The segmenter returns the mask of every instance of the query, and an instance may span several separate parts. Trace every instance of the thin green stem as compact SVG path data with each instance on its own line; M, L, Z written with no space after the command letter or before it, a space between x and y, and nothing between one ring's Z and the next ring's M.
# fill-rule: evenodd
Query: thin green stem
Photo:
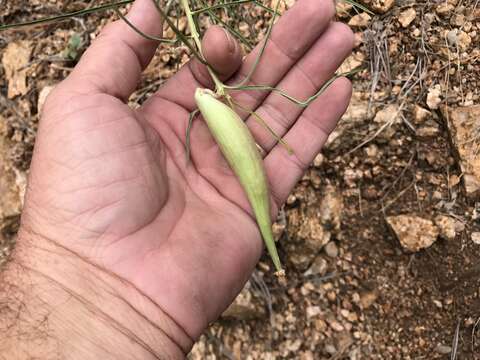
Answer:
M271 21L269 25L269 27L265 36L265 39L253 66L245 78L237 84L235 85L227 86L227 88L232 89L238 87L244 86L246 84L250 81L258 66L264 53L272 32L276 17L279 8L280 0L277 3L274 14Z
M221 24L244 44L248 47L248 51L249 50L253 49L253 44L238 31L232 27L222 19L218 16L212 12L209 12L210 16ZM203 0L199 1L205 6L205 4Z
M375 15L370 9L363 5L355 1L351 0L345 0L343 1L351 5L358 8L371 15Z
M336 75L326 82L318 92L304 101L296 99L295 97L291 96L284 91L280 89L271 86L265 85L249 85L231 89L236 91L243 90L251 90L270 91L278 94L299 106L303 108L307 107L315 100L325 92L334 81L341 77L350 76L365 69L358 69L350 72Z
M202 48L201 40L189 5L188 0L181 0L182 7L183 7L186 15L189 28L192 36L203 59L204 59ZM220 81L218 77L213 70L210 65L209 66L207 62L207 69L215 84L217 94L221 96L225 95L225 85Z
M268 123L256 112L248 109L244 107L237 102L236 102L232 100L228 102L230 103L232 108L236 107L240 109L240 110L249 114L263 127L270 133L272 137L284 147L290 155L294 154L294 151L292 147L268 125Z
M143 37L149 40L155 41L163 43L168 43L172 44L177 42L174 40L166 39L151 35L147 34L143 32L139 29L124 16L121 12L118 7L113 9L115 10L115 11L118 16L133 30L138 34Z
M65 20L73 17L86 15L94 12L107 10L128 4L132 3L135 0L125 0L117 2L106 4L91 8L76 11L58 15L52 17L44 18L39 19L26 22L10 24L2 25L0 27L0 31L9 29L42 24L51 22Z
M161 15L163 19L167 22L168 26L172 29L179 39L191 50L193 54L202 64L207 65L206 61L204 59L202 54L197 51L187 38L175 25L172 21L167 15L161 8L157 0L152 0L152 1L155 6L157 10Z
M206 12L222 8L226 8L227 7L240 5L242 4L254 2L253 0L240 0L238 1L221 4L217 4L199 9L195 10L192 10L192 15L197 15Z

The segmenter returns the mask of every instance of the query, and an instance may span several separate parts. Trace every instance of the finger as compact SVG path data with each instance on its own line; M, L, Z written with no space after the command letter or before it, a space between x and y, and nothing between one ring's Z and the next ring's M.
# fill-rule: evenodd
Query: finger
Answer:
M284 138L294 150L294 154L290 155L281 145L276 145L265 159L265 166L270 182L272 195L277 205L281 206L295 185L302 176L321 149L337 122L346 110L351 96L351 82L345 78L340 78L334 82L328 90L308 107Z
M196 88L212 88L214 84L208 71L207 67L194 58L185 66L162 87L158 91L147 104L151 106L158 98L175 103L190 111L196 108L194 100L194 93ZM212 26L206 33L202 41L203 53L206 60L214 70L221 80L225 80L238 70L242 60L241 48L229 33L218 26Z
M303 58L295 65L278 85L280 89L289 95L302 101L316 94L323 85L331 78L347 56L351 53L354 41L353 33L348 26L341 23L331 23L328 29ZM257 110L257 114L281 137L286 133L303 111L299 105L287 100L279 94L271 93ZM257 142L267 153L272 149L276 142L275 138L259 124L255 117L251 116L247 122Z
M329 0L298 0L294 6L282 16L275 26L255 72L251 79L251 84L275 86L317 40L327 28L334 16L335 12L334 2ZM249 109L255 109L269 93L258 91L245 91L243 92L232 92L236 101ZM255 50L247 56L239 72L230 83L235 84L247 76L257 59L261 47L257 46Z
M66 82L74 91L84 93L105 93L126 100L136 87L142 71L149 63L159 43L147 39L139 35L122 20L118 20L108 25L87 50ZM162 32L162 21L151 0L136 0L127 16L128 20L146 34L160 36Z

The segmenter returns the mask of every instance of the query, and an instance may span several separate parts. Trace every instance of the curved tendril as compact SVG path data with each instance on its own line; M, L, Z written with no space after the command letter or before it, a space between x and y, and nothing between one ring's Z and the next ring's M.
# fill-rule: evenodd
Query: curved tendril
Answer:
M133 30L138 34L146 39L163 43L174 43L177 41L175 40L166 39L151 35L149 35L143 32L139 29L122 14L118 7L117 7L113 9L119 17Z
M294 151L292 147L268 125L268 123L256 112L248 109L239 104L239 103L229 99L229 103L232 104L232 108L233 108L233 104L242 111L247 113L254 117L255 120L270 133L272 137L286 149L289 154L289 155L293 155Z
M153 3L157 10L161 15L163 19L167 22L168 25L177 36L189 49L193 54L202 64L207 65L208 65L206 61L203 58L203 57L188 40L186 36L178 29L172 21L162 9L158 3L158 0L152 0Z
M245 90L249 90L270 91L278 94L299 106L303 108L307 107L327 90L333 82L339 78L343 77L350 76L365 69L361 68L345 73L339 74L334 76L325 83L318 92L304 101L294 98L296 97L291 96L284 91L280 89L271 86L265 85L252 85L244 86L237 88L232 88L229 90L236 90L234 91Z
M274 11L274 14L270 23L266 34L265 39L258 55L256 58L255 62L246 77L236 85L226 86L226 88L231 89L241 87L248 83L251 79L258 66L263 55L271 35L272 30L278 13L279 5L281 1L279 0Z

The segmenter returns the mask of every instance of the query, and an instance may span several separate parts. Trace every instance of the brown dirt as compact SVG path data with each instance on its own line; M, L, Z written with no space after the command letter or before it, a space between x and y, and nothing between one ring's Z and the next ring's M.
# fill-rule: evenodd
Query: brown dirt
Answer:
M449 0L440 2L398 1L387 13L375 15L366 25L354 28L360 40L355 55L368 69L355 76L353 105L323 152L292 194L277 225L281 255L287 266L288 282L280 285L273 276L267 256L259 264L249 290L255 300L252 316L225 318L212 325L204 334L192 353L192 359L264 359L287 358L314 359L448 359L457 346L457 359L480 359L480 337L476 325L480 317L480 246L471 241L471 233L480 230L480 204L466 198L462 183L455 180L461 173L445 119L440 112L442 106L454 107L479 104L480 72L480 28L480 4L476 1ZM79 54L113 16L111 11L26 30L0 33L0 58L13 41L29 40L32 53L26 71L27 91L9 100L4 66L0 66L0 135L7 145L3 152L3 166L17 179L9 182L20 192L23 177L29 166L38 118L38 98L42 89L63 79L75 64L75 59L65 60L65 54L72 54L67 44L74 33L82 38ZM438 215L448 215L460 224L454 240L439 239L432 247L413 254L404 251L385 221L386 216L411 213L432 220ZM188 58L185 50L161 48L131 100L132 105L140 103ZM82 2L66 1L53 2L12 0L0 12L0 23L16 22L85 6ZM19 218L18 204L1 202L0 264L5 260L12 246ZM338 193L343 203L338 227L332 219L318 221L325 196L333 191ZM327 264L319 274L304 276L304 272L312 262ZM314 241L319 232L332 240L328 250ZM399 111L397 117L377 115L388 106ZM431 109L424 119L414 115L415 106ZM338 16L348 23L357 12L347 7L347 12ZM405 11L414 8L417 16L408 24ZM433 94L436 85L440 91L437 107ZM265 23L257 12L259 26ZM301 251L310 245L309 255ZM373 137L383 125L385 130Z

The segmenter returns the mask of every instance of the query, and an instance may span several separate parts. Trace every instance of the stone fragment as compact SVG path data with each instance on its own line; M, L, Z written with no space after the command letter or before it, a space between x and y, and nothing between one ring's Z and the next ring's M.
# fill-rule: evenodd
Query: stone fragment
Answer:
M468 107L461 107L451 110L442 109L443 114L446 118L450 135L461 170L463 174L463 181L467 197L475 200L480 198L480 158L479 154L480 146L480 124L478 120L480 117L480 105Z
M20 214L22 205L19 192L16 181L16 176L7 159L6 154L8 154L8 149L6 141L4 137L0 135L0 220L4 218ZM0 122L5 121L0 116Z
M315 258L320 250L329 243L332 237L332 233L340 230L341 216L343 208L343 196L332 186L328 185L323 190L321 196L314 193L309 196L309 201L305 203L303 201L300 206L287 211L287 218L291 241L286 243L288 255L290 259L299 270L305 271Z
M447 240L452 240L455 238L456 234L456 220L449 216L442 215L438 215L434 220L436 226L438 227L439 231L441 237Z
M400 110L398 105L394 104L393 105L389 105L385 108L377 112L375 116L374 121L382 125L387 124L392 124L400 120Z
M328 263L323 257L319 256L317 256L310 267L308 269L304 274L306 276L312 276L310 275L317 276L323 276L327 273L328 267Z
M375 291L370 291L362 293L360 297L360 301L359 301L362 308L363 309L367 309L373 305L378 298L379 294L378 291L374 290Z
M334 259L337 257L338 257L339 251L337 246L333 240L326 245L324 249L327 256Z
M480 245L480 232L474 232L473 234L472 232L471 238L473 242L477 245Z
M402 27L407 28L415 19L417 14L414 8L410 8L400 13L398 20L402 26Z
M306 315L307 319L310 319L317 316L321 314L321 308L318 306L310 306L306 308Z
M30 41L19 41L17 42L11 42L4 50L2 60L2 64L5 70L5 76L8 81L8 98L13 98L19 95L24 95L28 92L27 78L27 69L26 68L30 60L32 50Z
M451 353L453 347L446 345L439 344L435 349L436 352L440 354L447 355Z
M356 27L364 28L368 26L370 22L371 18L371 17L368 13L364 12L363 12L352 17L348 23L349 26Z
M266 312L264 307L258 299L254 297L252 291L250 282L247 283L240 293L235 299L233 303L227 308L222 315L222 318L225 318L237 320L248 320L261 318L265 316Z
M387 222L390 226L404 249L412 252L416 252L429 247L437 240L439 233L438 227L434 225L432 221L413 215L401 215L397 216L387 217Z
M457 47L462 51L466 51L470 46L472 42L471 36L466 33L466 32L456 29L451 29L447 34L447 39L450 46Z
M434 110L438 109L442 101L441 96L442 95L441 90L441 86L438 84L429 89L428 91L427 98L427 103L428 107L432 110Z
M363 0L362 3L363 3L372 10L378 13L384 14L385 13L391 9L394 5L395 4L395 0Z
M442 2L436 6L436 10L437 14L442 15L447 15L452 13L455 8L453 5L444 1Z
M416 105L413 112L414 116L414 119L415 123L419 124L422 123L432 115L431 112L425 109L418 105Z
M361 52L357 52L352 54L347 58L345 60L338 70L337 73L344 74L351 72L361 66L365 60L365 55Z

